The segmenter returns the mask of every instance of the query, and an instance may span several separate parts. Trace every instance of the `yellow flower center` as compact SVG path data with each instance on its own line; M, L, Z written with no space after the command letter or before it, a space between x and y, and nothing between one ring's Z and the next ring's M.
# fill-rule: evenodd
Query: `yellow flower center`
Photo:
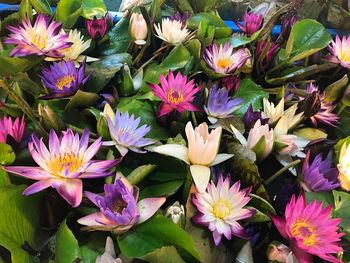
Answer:
M74 173L76 171L81 167L83 163L81 159L82 158L80 158L74 154L70 153L65 153L53 158L48 165L50 171L54 173L54 174L61 175L64 170L68 169L70 173Z
M45 36L42 34L34 33L36 34L32 36L32 43L37 47L40 49L41 49L45 48L47 44L47 40L46 36Z
M294 237L298 237L302 239L305 246L312 246L316 243L315 226L311 225L307 222L302 220L297 220L291 227L291 233Z
M343 52L345 51L341 52L338 56L340 60L346 62L350 63L350 53L348 52Z
M65 87L69 87L70 84L75 80L75 76L73 75L66 75L64 76L63 76L56 81L55 85L58 89L62 90L64 86Z
M167 98L169 102L173 104L177 104L183 102L184 98L182 93L176 90L170 89L172 90L169 90Z
M231 64L231 60L227 58L221 58L223 59L218 59L216 63L217 67L221 69L222 70L223 70L230 66Z
M231 207L229 203L223 200L219 200L218 202L214 204L213 209L213 213L215 217L222 219L226 217L230 212L231 211Z

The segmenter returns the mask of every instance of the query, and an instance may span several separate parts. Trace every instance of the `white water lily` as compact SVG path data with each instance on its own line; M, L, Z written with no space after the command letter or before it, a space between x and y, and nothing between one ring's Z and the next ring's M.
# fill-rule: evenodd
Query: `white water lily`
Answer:
M347 191L350 191L350 145L348 145L345 141L341 147L341 149L339 155L339 161L337 166L339 173L339 180L343 189Z
M271 153L274 143L274 136L273 129L270 129L269 124L262 125L260 120L257 120L253 128L249 131L248 140L231 124L231 128L234 134L241 144L246 147L254 151L258 160L260 161L264 159Z
M186 40L187 40L190 34L190 32L187 28L187 26L184 26L182 22L177 20L171 20L168 18L163 18L161 24L155 24L154 26L157 34L156 36L166 42L173 45L178 45L182 43Z
M168 144L154 147L150 149L151 151L177 158L185 162L190 165L191 174L197 189L201 193L205 191L210 179L210 167L225 161L233 156L232 154L218 154L222 129L221 127L216 128L210 134L209 132L207 123L203 123L194 129L190 121L188 122L185 129L188 142L188 147L177 144Z
M64 55L64 57L62 58L50 58L48 57L44 59L47 61L55 61L63 59L66 61L71 60L73 60L77 66L86 59L87 62L90 62L98 60L98 59L82 55L82 53L90 47L91 43L91 39L84 41L83 37L81 34L81 32L76 29L69 31L68 36L67 42L73 43L70 47L60 50L60 53ZM61 33L66 33L63 29Z
M95 263L122 263L122 261L120 258L116 258L116 252L115 254L114 244L112 238L108 236L106 240L105 248L105 252L100 256L97 256Z
M135 44L140 45L145 45L146 43L145 39L147 38L148 31L147 24L142 14L136 13L136 12L131 15L131 16L129 24L130 33L132 37L134 40Z

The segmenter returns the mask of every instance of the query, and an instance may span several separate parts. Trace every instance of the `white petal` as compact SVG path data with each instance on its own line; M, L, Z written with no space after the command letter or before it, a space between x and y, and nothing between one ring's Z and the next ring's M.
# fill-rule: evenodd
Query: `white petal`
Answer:
M200 193L206 192L205 191L209 182L210 176L210 168L206 166L198 165L191 165L190 168L191 174L197 189Z
M146 198L139 201L137 205L138 207L138 211L140 216L137 222L137 224L143 223L144 222L154 215L157 210L163 205L167 198L161 197L158 198Z
M149 147L148 149L153 152L157 152L157 153L174 157L183 161L189 164L188 151L187 147L177 144L165 144L167 145L163 145L154 147Z
M223 154L218 154L213 162L210 166L213 166L223 162L229 159L235 155L231 154L221 153Z
M243 135L232 125L230 125L231 128L235 136L239 141L241 144L245 146L246 144L247 146L247 141Z

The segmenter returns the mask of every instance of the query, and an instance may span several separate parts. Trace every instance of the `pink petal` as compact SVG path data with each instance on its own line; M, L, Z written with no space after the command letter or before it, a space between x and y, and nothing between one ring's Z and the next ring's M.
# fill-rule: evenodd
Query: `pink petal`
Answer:
M285 239L289 239L288 235L286 231L286 222L284 218L274 215L270 215L271 218L274 224L280 233Z
M94 173L97 174L95 177L98 177L98 174L103 172L106 170L111 168L121 162L121 158L118 159L114 160L95 161L86 169L86 173L83 174L79 177L82 178L86 178L90 177L86 175L90 175Z
M42 180L35 183L26 188L23 192L23 195L30 195L41 191L51 186L54 181L53 179L48 179L46 180Z
M295 242L291 242L290 245L291 249L293 253L299 261L301 263L313 263L313 259L312 255L309 254L305 252L296 245Z
M174 110L173 107L172 107L168 104L164 103L163 102L160 106L158 113L158 117L160 117L165 115L169 113Z
M103 215L101 212L97 212L83 217L77 220L78 223L82 225L91 226L102 225L104 224L98 223L99 220L99 222L103 221L104 216Z
M167 198L161 197L157 198L146 198L139 201L137 205L138 207L138 211L140 215L137 224L140 224L144 222L154 215L155 212L163 205Z
M79 179L66 179L61 181L58 185L52 187L56 188L58 193L73 207L78 207L82 200L82 181Z
M16 174L30 179L37 180L43 180L51 178L50 174L49 174L41 168L40 167L36 167L16 166L4 166L3 169L8 172Z

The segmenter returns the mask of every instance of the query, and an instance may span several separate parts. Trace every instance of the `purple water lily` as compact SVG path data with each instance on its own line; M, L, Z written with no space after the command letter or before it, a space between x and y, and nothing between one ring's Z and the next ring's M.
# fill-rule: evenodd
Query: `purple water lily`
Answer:
M49 148L46 147L41 137L40 141L37 136L33 134L32 139L28 146L30 152L32 157L39 167L18 166L4 166L3 169L9 172L31 179L38 181L24 190L23 195L31 195L49 187L55 188L57 191L71 206L76 207L81 203L82 197L82 189L83 187L81 178L93 178L110 176L113 173L106 171L116 165L121 160L107 160L99 161L91 160L101 147L101 138L98 139L88 148L89 138L89 131L85 129L80 139L78 133L74 134L72 130L68 129L67 131L62 132L62 135L59 139L54 130L50 130L49 144Z
M268 124L268 118L263 118L262 115L261 111L255 112L254 111L251 103L248 108L248 109L244 115L243 120L244 123L247 131L251 130L254 126L257 120L260 120L262 125Z
M301 182L301 185L305 191L312 192L328 192L337 188L341 185L338 180L338 171L336 167L332 167L332 161L329 154L326 159L322 160L322 154L318 154L314 159L310 165L309 161L310 157L310 152L308 152L305 159L302 170L303 178Z
M79 88L83 86L89 78L90 74L85 77L85 61L80 67L76 69L74 61L70 60L66 61L63 60L59 62L54 62L51 66L47 68L43 68L41 75L41 79L45 87L49 90L49 94L42 97L42 99L46 99L61 98L71 96L75 94Z
M86 216L79 219L78 223L85 225L87 230L91 230L112 231L116 233L123 233L130 229L133 225L142 223L149 219L162 205L167 200L163 197L155 198L145 198L138 202L137 203L139 190L136 186L131 186L128 181L117 178L114 184L105 184L104 189L105 195L103 196L89 192L85 192L85 194L91 202L93 202L101 211Z
M265 72L269 69L275 58L280 48L281 47L277 44L273 42L271 42L266 39L259 42L256 49L255 56L259 62L257 65L259 68L259 72Z
M217 119L230 117L234 111L238 109L243 101L242 99L238 98L231 99L229 95L229 91L225 88L218 89L214 84L209 93L208 102L207 106L204 106L204 109L208 116L208 118L212 123L216 123Z

